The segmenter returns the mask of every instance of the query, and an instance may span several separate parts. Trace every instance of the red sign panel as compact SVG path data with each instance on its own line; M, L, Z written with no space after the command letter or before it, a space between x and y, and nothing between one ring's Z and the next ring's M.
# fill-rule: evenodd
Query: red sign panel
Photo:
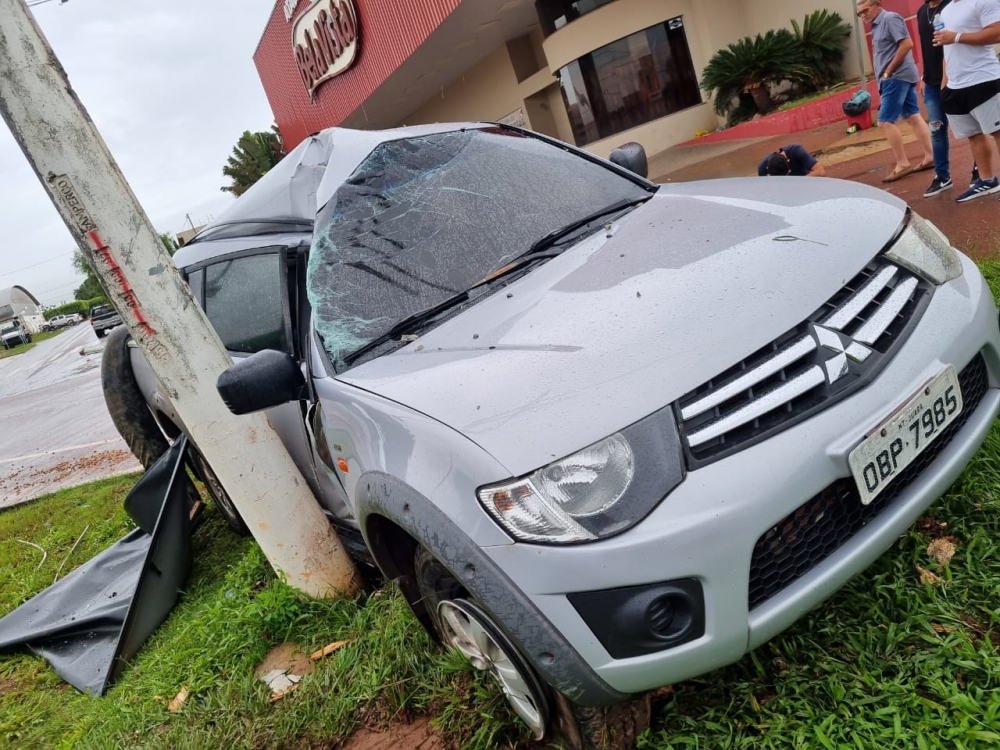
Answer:
M357 16L351 0L321 0L300 14L294 25L293 36L294 52L299 71L307 90L311 95L323 83L345 72L356 59L358 48L358 31Z
M300 1L301 9L295 7L290 21L285 14L285 0L276 0L271 16L254 56L254 61L276 121L288 148L293 148L311 133L340 124L353 112L413 54L459 5L462 0L353 0L352 4L344 0L319 0L310 4ZM342 37L340 55L335 54L336 46L331 38L324 49L322 41L316 41L315 22L323 10L332 24L331 4L354 6L354 58L333 76L329 74L346 56ZM312 62L305 61L306 74L297 56L292 34L310 28ZM306 21L299 22L302 17L312 17L311 27ZM332 57L335 65L326 66Z

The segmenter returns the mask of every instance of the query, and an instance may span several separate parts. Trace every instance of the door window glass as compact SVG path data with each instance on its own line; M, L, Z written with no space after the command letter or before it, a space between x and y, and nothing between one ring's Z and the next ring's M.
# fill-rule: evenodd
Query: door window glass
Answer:
M265 349L288 350L283 310L284 298L282 291L283 276L280 272L280 256L276 254L264 254L231 259L207 267L205 278L205 312L228 350L236 352L252 353Z

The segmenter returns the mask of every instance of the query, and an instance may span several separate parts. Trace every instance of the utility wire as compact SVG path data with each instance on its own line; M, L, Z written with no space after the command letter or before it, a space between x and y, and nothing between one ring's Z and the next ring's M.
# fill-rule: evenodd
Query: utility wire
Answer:
M63 258L72 254L71 252L66 252L31 265L10 271L0 272L0 276L6 276L30 269L58 259Z

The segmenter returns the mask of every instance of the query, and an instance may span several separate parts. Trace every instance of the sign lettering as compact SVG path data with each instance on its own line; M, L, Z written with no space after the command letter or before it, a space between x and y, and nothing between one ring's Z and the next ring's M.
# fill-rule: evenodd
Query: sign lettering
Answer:
M297 66L306 89L312 96L321 84L347 71L355 61L358 51L358 17L352 0L320 0L298 17L293 28L293 47Z
M85 208L68 176L49 174L48 181L61 199L62 203L70 212L80 234L83 235L97 229L96 223Z

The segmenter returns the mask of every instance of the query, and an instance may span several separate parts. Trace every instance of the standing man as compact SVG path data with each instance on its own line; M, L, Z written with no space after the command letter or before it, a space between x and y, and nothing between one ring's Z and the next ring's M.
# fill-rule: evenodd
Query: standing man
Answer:
M934 44L944 47L944 72L941 99L956 138L968 138L981 177L955 200L964 202L1000 191L1000 183L994 170L993 149L989 135L1000 145L1000 62L992 46L1000 42L1000 2L996 0L952 0L941 14L945 28L933 34Z
M881 181L893 182L913 172L933 169L934 163L930 131L920 113L916 90L919 77L912 53L914 43L901 16L882 7L882 0L861 0L858 6L858 16L871 23L875 70L878 76L881 101L878 119L879 126L884 130L896 161L895 169ZM915 167L911 166L905 151L902 134L897 123L901 119L908 123L924 153L922 161Z
M941 95L944 60L943 47L935 45L933 41L934 29L934 20L952 0L925 0L925 5L918 13L918 27L923 59L923 97L928 116L932 145L935 175L929 187L924 194L924 198L930 198L952 188L954 184L950 174L950 148L947 116L941 104Z

